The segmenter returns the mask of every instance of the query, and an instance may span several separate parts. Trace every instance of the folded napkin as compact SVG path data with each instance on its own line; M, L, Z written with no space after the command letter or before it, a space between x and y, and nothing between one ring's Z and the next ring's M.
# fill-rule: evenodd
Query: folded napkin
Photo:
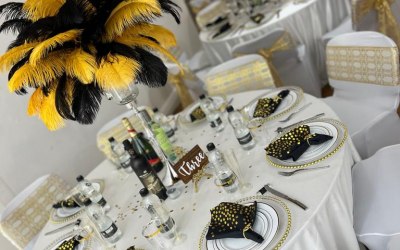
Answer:
M265 149L267 154L273 157L277 158L281 160L293 159L295 161L312 145L316 145L321 144L333 138L332 136L321 134L311 134L309 126L303 125L294 129L287 133L271 144Z
M56 249L57 250L73 250L78 249L78 247L80 243L80 240L84 237L77 235L68 240L63 241Z
M284 98L288 95L290 91L288 90L283 90L274 98L263 98L258 100L253 116L253 117L258 118L265 118L269 116L274 113L281 103Z
M211 240L227 238L244 238L260 243L264 242L264 238L257 233L253 231L252 227L254 223L256 218L257 206L256 200L252 205L248 206L240 205L241 204L223 202L211 210L211 220L206 238L207 240Z
M191 112L190 117L191 121L193 122L197 120L201 120L205 118L205 114L201 108L200 106L198 107L194 110Z
M259 13L257 14L250 17L250 18L254 23L259 24L260 24L262 20L263 20L265 16L263 14Z
M80 206L71 198L70 198L66 200L62 200L54 204L53 203L53 208L57 209L60 208L64 207L65 208L75 208Z
M222 34L226 32L232 28L232 26L229 22L227 23L222 26L221 27L218 32L213 35L212 37L213 39L216 38Z
M213 26L222 22L228 19L228 17L227 16L223 17L224 16L219 16L216 20L206 24L205 27L208 27L206 28Z

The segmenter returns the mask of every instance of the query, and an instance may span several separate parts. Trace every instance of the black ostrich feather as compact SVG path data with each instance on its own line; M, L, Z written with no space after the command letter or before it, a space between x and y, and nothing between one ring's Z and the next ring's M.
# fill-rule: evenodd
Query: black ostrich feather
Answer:
M23 3L15 2L11 2L0 6L0 17L5 17L3 18L7 21L13 19L22 19L26 17L26 13L23 11L22 6L23 8Z
M85 85L79 82L78 80L74 79L74 86L72 106L72 111L77 122L81 124L92 124L95 119L100 107L101 102L102 98L102 92L99 87L94 84L89 84Z
M5 21L0 27L0 33L2 32L6 32L10 31L14 33L18 33L22 31L26 26L31 24L33 22L27 19L10 19L12 20Z

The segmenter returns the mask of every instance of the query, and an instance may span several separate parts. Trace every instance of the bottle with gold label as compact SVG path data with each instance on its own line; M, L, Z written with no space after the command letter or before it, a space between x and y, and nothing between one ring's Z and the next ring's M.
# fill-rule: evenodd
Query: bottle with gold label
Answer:
M145 188L146 188L152 193L156 195L163 200L167 199L167 191L164 185L146 159L142 155L138 155L132 147L127 147L127 150L131 157L131 161L130 165L133 170Z
M123 124L126 128L131 137L131 141L133 146L136 153L144 156L147 160L150 165L156 172L160 172L164 166L161 160L149 142L143 137L138 133L136 131L131 124L127 118L123 118L122 121Z

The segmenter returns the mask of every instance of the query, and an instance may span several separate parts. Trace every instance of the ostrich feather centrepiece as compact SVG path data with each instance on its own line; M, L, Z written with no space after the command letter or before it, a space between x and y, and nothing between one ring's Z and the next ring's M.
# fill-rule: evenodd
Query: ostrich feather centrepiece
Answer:
M32 89L27 112L29 116L37 115L50 130L56 130L64 125L64 120L72 120L84 124L91 124L95 119L101 103L103 93L112 89L125 88L136 81L151 87L159 87L165 85L167 78L167 70L163 62L157 55L160 54L179 64L167 49L177 44L173 33L163 27L152 23L154 19L168 13L179 23L179 6L169 0L26 0L25 3L11 2L0 6L0 16L5 20L0 27L0 32L13 32L18 36L9 46L7 51L0 58L0 70L9 71L8 80L8 87L10 91L20 95L25 94Z

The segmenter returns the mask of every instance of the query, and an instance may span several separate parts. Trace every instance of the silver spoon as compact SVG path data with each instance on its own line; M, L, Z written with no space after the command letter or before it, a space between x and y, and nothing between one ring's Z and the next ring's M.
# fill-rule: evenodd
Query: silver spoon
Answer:
M325 113L321 113L319 114L318 114L312 117L298 122L287 126L285 127L278 127L276 131L276 132L281 133L286 129L296 126L297 126L303 123L313 121L313 120L323 116L325 115Z
M312 170L323 169L328 168L331 166L329 165L326 166L311 168L300 169L289 172L285 172L281 171L277 173L281 175L284 176L291 176L297 173L304 171Z
M313 103L308 103L302 107L288 116L286 119L279 121L282 123L284 123L292 119L294 116L295 115L306 108L310 106Z

